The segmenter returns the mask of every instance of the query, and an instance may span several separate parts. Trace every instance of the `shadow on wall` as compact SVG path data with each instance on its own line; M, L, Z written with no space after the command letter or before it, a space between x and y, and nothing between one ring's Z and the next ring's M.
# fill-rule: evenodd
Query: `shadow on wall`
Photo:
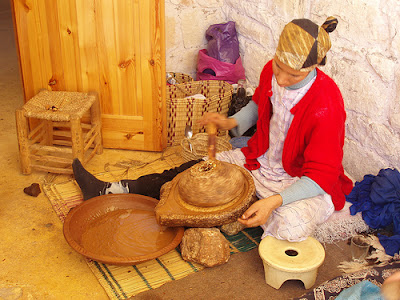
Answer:
M9 11L11 9L10 0L0 0L0 12L7 11Z

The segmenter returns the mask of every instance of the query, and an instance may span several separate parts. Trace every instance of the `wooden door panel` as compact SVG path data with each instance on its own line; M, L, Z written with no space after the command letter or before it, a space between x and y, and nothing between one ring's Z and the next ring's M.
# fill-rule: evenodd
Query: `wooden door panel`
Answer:
M144 150L144 137L145 135L143 131L143 118L139 117L131 116L118 116L118 122L116 122L115 116L111 115L103 115L102 124L104 129L103 131L106 136L103 138L113 145L113 148L124 148L126 144L131 149ZM121 128L126 128L126 130L121 130Z
M13 11L20 62L21 73L26 101L35 95L40 89L76 91L98 91L103 117L103 142L105 147L113 148L161 151L166 147L165 77L164 0L127 0L121 1L113 0L12 0Z

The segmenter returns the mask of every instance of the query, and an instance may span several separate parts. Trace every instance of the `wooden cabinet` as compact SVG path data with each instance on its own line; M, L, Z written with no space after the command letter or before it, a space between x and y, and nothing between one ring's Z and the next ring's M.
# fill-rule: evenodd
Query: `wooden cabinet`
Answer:
M112 148L160 151L166 147L165 65L164 0L11 0L25 101L31 98L41 89L89 92L98 91L100 99L102 114L104 147Z

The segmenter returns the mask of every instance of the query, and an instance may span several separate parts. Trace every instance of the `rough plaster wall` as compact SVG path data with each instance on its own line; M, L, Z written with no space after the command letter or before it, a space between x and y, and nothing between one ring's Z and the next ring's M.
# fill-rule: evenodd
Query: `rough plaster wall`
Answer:
M340 0L336 1L316 0L228 0L222 1L166 0L167 32L167 69L187 73L194 75L198 50L207 47L204 34L209 25L229 21L235 21L240 43L240 51L249 85L257 86L260 72L265 63L273 57L280 33L285 24L295 18L307 17L320 25L332 14L339 19L339 25L331 35L332 47L328 55L328 64L321 69L335 80L343 94L347 113L344 167L354 179L359 180L366 174L377 174L380 169L390 167L400 169L400 51L400 0Z
M400 169L400 111L399 102L400 90L399 73L400 43L399 31L400 2L396 0L357 1L352 5L350 0L346 1L341 0L339 5L327 5L320 1L316 1L312 11L312 16L321 17L320 13L334 11L336 15L340 16L340 26L337 31L337 35L333 40L333 49L330 63L325 69L328 74L332 76L339 86L343 95L348 116L346 126L346 138L344 162L345 168L351 172L358 181L365 174L376 174L381 168L392 167Z
M209 0L205 1L197 0L165 0L166 39L166 71L179 72L191 75L195 78L198 51L207 47L207 42L205 38L205 33L209 25L228 22L221 9L224 4L224 0Z
M259 0L242 1L238 0L225 0L225 4L223 10L228 20L234 20L239 34L240 51L245 69L248 83L253 86L257 86L259 80L259 76L265 64L273 57L280 33L287 22L300 16L304 17L308 16L308 1L295 1L269 0L265 1Z

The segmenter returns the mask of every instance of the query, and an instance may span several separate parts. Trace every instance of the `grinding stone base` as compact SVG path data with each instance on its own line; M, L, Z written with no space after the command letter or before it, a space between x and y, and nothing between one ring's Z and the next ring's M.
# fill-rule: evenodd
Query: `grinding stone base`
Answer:
M163 186L159 204L155 207L155 212L158 224L171 227L179 226L194 227L211 227L224 225L236 221L248 208L253 203L257 200L255 193L255 187L252 176L244 169L233 164L232 167L237 168L242 172L245 179L241 193L233 200L229 203L221 206L211 207L207 208L194 206L186 203L182 198L178 192L177 185L181 177L186 175L184 173L189 171L189 169L177 175L172 181L167 183Z

